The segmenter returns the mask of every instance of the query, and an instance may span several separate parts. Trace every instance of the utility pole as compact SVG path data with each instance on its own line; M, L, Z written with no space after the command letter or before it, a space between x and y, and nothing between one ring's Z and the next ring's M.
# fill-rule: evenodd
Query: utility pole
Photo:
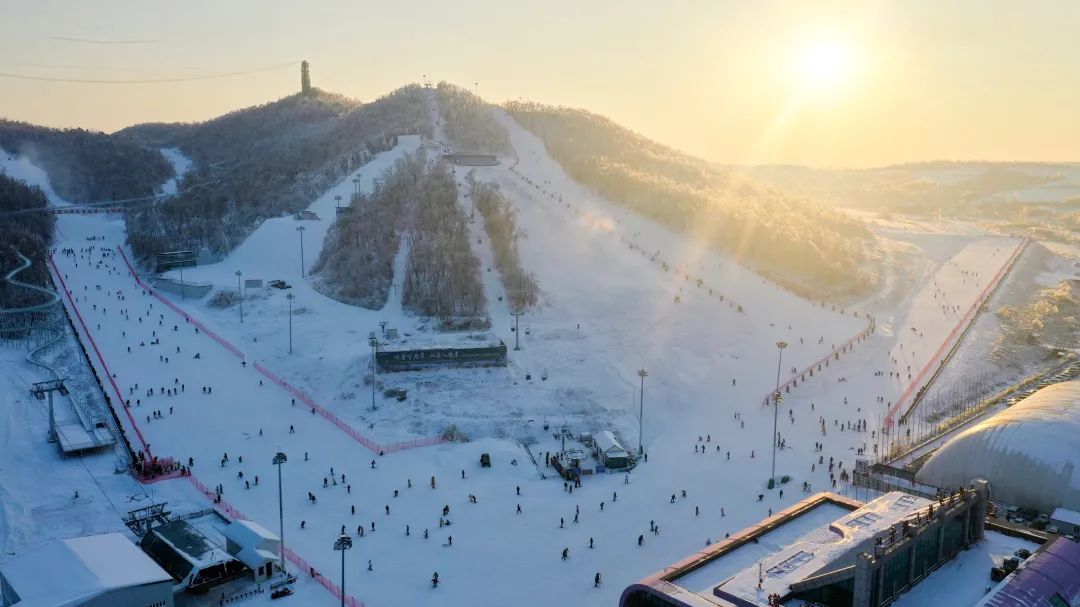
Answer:
M519 317L525 313L522 310L517 312L509 312L515 319L515 325L514 329L515 337L515 344L514 351L520 350L519 341Z
M304 251L303 240L303 232L307 229L303 226L297 226L296 229L300 236L300 258L301 264L302 278L305 277Z
M376 401L377 356L378 348L380 343L376 337L372 336L369 340L369 344L372 348L372 411L377 410Z
M281 451L277 452L272 461L273 465L276 465L278 470L279 500L279 533L280 553L281 567L283 574L286 573L285 568L286 564L285 551L285 546L283 534L283 507L282 484L282 474L281 465L287 461L287 456Z
M241 277L242 273L239 269L235 273L237 277L238 281L238 294L239 300L240 322L243 323L243 294L241 284Z
M649 375L646 369L639 369L637 373L641 381L640 386L639 417L639 456L643 454L643 411L644 379Z
M779 351L776 383L776 387L773 394L774 406L774 424L772 438L772 457L771 472L768 484L769 490L775 487L775 471L776 455L778 439L777 425L778 421L778 411L783 399L779 390L779 381L780 377L783 351L788 345L785 341L779 341L775 344Z
M292 302L295 298L294 294L290 293L285 296L287 297L289 308L288 324L289 344L289 351L290 355L293 351L292 332Z
M347 535L343 534L333 543L333 550L341 552L341 607L345 607L345 551L352 548L352 538Z

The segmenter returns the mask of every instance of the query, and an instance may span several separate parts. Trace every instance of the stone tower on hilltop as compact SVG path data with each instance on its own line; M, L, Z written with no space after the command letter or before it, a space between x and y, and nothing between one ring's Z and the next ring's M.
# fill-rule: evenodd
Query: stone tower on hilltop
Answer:
M312 90L310 80L309 63L305 60L301 62L301 91L303 96L311 96Z

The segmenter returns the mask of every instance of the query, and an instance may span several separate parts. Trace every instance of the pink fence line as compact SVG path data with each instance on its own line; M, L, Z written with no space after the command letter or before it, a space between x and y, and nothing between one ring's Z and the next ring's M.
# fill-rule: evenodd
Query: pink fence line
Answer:
M267 368L256 361L253 363L253 367L271 381L288 392L307 406L336 426L359 443L375 453L383 454L415 448L436 445L447 441L441 436L436 436L387 444L380 444L363 435L358 431L314 400L311 396L289 383Z
M952 347L954 341L965 331L969 323L973 321L978 311L997 287L1004 276L1017 260L1028 243L1026 237L1018 246L975 300L924 367L919 372L914 379L900 396L896 403L890 407L886 419L886 427L891 428L894 423L894 417L904 403L916 393L916 387L923 385L927 375L935 371L935 365L940 366L943 354Z
M797 380L801 378L805 381L805 375L813 373L815 369L821 371L819 367L831 358L834 358L843 353L853 348L855 344L866 338L874 331L875 325L874 320L869 320L867 327L837 347L835 347L822 357L808 365L801 370L791 375L784 383L780 384L776 391L771 391L765 395L765 403L776 392L780 390L784 390L795 385Z
M381 445L368 438L316 402L312 397L285 381L258 362L253 362L254 368L273 382L284 389L328 420L355 440L373 452L383 454L439 444L446 441L440 436L430 437ZM140 279L122 248L117 245L117 250L137 284L171 309L185 318L187 322L197 327L203 332L242 360L246 359L245 354L227 340L217 334L203 323L190 315L177 305Z
M48 261L56 279L60 282L71 308L75 313L83 330L83 334L90 343L109 382L117 397L117 406L121 407L127 416L132 427L148 459L152 459L151 451L123 398L122 394L118 387L111 371L106 363L77 306L72 298L62 274L56 266L52 256L49 256Z
M342 599L342 589L328 578L319 572L304 559L286 546L283 551L287 559L297 566L303 575L309 575L315 579L337 599ZM233 520L249 520L243 513L223 499L219 498L216 493L210 489L193 475L189 474L187 478L197 490L210 500L214 507ZM349 607L364 607L364 603L351 595L344 594L345 604Z
M243 361L245 358L245 354L227 340L220 336L200 321L191 316L181 308L167 298L162 295L155 289L144 282L138 275L121 247L117 245L117 250L120 254L129 271L134 278L137 284L168 307L185 318L187 322L197 327L201 331L210 337Z

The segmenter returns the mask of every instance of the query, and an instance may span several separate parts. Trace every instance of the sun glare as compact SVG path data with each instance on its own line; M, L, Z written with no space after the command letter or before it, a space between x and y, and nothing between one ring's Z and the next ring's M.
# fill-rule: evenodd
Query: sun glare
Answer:
M839 93L850 84L855 72L855 51L849 43L836 39L816 39L806 42L800 46L794 59L794 79L801 92L817 95L833 95Z

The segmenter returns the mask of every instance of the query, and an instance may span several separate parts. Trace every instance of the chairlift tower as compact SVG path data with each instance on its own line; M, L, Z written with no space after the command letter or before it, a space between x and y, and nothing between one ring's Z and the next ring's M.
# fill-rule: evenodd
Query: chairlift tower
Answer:
M43 382L37 382L32 385L31 392L38 400L44 400L46 395L48 396L49 434L49 442L58 442L58 437L56 431L53 396L53 392L60 392L64 397L70 393L64 384L63 379L56 379Z

